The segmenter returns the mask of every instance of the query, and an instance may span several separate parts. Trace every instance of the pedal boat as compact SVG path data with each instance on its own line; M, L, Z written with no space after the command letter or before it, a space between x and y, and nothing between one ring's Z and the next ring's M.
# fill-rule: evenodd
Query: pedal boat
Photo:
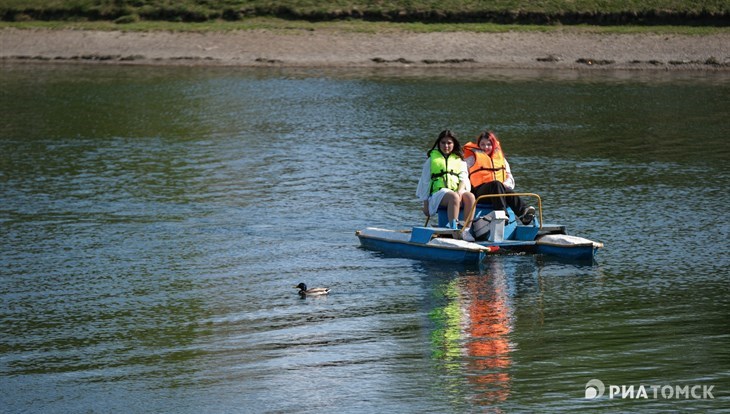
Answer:
M535 254L573 261L593 263L598 249L603 248L603 243L567 234L565 226L557 224L543 224L543 210L540 196L534 193L515 193L502 195L486 195L478 198L474 207L474 221L489 217L500 217L504 219L492 220L489 234L486 239L472 242L461 240L461 230L447 229L448 217L445 208L438 210L438 226L430 227L427 220L425 225L413 227L409 230L392 230L370 227L355 232L363 248L382 252L389 256L406 257L418 259L471 264L477 264L490 254ZM534 198L537 202L536 215L530 224L524 224L509 207L501 214L489 214L496 213L488 199L501 196L516 196ZM470 227L471 223L464 223L463 227ZM460 214L460 220L463 220L463 210Z

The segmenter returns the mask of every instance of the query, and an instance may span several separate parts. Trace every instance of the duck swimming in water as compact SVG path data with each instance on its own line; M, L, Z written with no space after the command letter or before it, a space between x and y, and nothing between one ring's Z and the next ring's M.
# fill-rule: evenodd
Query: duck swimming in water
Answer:
M303 283L299 283L298 285L293 287L300 289L298 293L301 297L308 296L313 296L324 295L329 294L330 288L315 288L307 289L307 285Z

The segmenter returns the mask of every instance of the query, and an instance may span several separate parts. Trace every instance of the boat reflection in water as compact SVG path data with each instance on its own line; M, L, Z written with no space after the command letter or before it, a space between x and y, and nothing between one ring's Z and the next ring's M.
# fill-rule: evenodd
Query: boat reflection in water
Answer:
M516 348L510 337L513 330L514 309L511 298L509 282L504 270L502 260L488 260L479 273L471 272L461 273L447 281L438 290L437 295L443 295L444 305L431 311L431 318L436 327L432 334L433 356L446 370L445 381L446 390L472 390L471 395L463 396L468 404L489 405L506 400L510 396L511 380L509 369L512 364L511 352ZM465 387L465 380L469 385Z

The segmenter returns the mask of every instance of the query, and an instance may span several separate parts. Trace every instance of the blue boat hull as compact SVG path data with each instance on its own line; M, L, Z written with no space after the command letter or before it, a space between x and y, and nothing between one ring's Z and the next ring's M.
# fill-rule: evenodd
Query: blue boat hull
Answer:
M443 262L464 263L479 263L485 255L498 251L502 253L522 253L543 255L559 259L588 263L592 263L598 249L602 244L578 237L561 234L542 234L535 240L505 240L497 242L482 241L470 243L459 240L436 237L440 233L448 233L449 230L435 228L415 227L410 231L399 231L371 228L355 232L362 246L367 249L380 251L389 256L414 258L421 260L431 260Z
M362 246L368 249L381 251L387 255L445 262L478 263L485 255L496 251L505 252L537 254L573 261L593 262L596 252L603 244L579 237L567 235L564 226L553 224L543 224L541 200L538 195L530 193L519 194L515 193L510 196L534 196L538 202L538 214L530 221L523 224L509 207L504 211L494 212L491 205L477 204L474 211L474 221L470 223L477 234L486 240L473 242L463 241L460 231L447 228L448 219L445 208L439 210L437 227L416 226L409 231L398 231L374 228L369 228L356 232ZM479 197L480 199L496 197L493 195Z
M480 256L481 252L436 247L426 244L413 243L372 238L358 235L362 246L367 249L380 251L389 256L404 257L422 260L432 260L445 262L462 263L477 263L481 260Z
M542 245L538 244L536 247L536 253L544 255L568 260L586 262L593 261L597 252L598 248L592 245L564 246Z

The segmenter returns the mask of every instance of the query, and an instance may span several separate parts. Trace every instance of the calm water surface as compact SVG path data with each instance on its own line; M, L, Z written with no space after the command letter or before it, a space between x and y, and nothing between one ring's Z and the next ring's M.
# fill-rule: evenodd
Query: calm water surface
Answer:
M730 180L730 78L723 74L486 72L285 70L4 65L0 71L0 407L10 413L441 412L605 411L609 412L730 411L730 298L727 209ZM499 134L521 190L542 194L546 221L566 224L571 233L606 243L593 266L556 262L540 256L494 256L478 266L453 266L389 257L359 248L354 231L367 226L403 228L424 222L414 192L424 155L440 130L449 127L466 140L488 126ZM653 398L650 386L710 387L713 399ZM609 386L647 386L649 399L609 398ZM300 299L292 286L300 282L333 289L329 297ZM599 378L607 387L602 399L584 399L587 381Z

